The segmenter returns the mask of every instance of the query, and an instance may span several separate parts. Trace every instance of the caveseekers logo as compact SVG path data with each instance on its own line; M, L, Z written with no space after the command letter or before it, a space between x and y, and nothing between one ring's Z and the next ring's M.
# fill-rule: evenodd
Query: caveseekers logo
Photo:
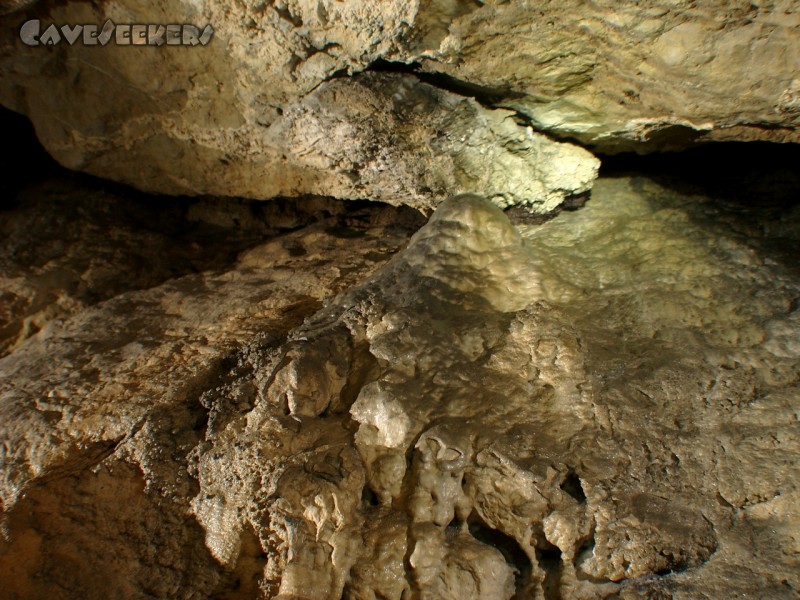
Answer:
M23 43L30 46L53 46L63 43L71 45L78 43L89 46L99 45L104 46L110 42L120 45L153 46L195 46L208 44L214 35L214 29L210 24L201 29L191 24L116 24L108 19L101 28L95 24L58 26L51 24L43 29L40 20L34 19L24 23L20 30L20 37Z

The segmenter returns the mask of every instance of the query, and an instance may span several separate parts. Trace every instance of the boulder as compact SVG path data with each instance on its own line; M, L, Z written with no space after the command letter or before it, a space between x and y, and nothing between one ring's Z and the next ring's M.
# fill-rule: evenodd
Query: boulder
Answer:
M334 2L316 7L310 16L295 6L261 3L244 9L212 3L102 3L69 2L62 5L38 4L38 12L18 13L3 34L0 63L7 74L0 86L0 102L30 117L44 146L61 164L153 192L194 195L208 194L262 199L310 194L349 199L363 198L413 206L426 212L452 193L475 192L494 198L499 205L523 204L535 212L549 213L568 197L588 192L600 165L589 152L569 144L552 141L535 130L513 110L485 106L469 95L458 94L424 82L410 73L374 73L367 67L377 60L392 56L414 19L415 3L391 2L364 5ZM50 24L159 23L212 23L215 33L208 45L182 46L117 45L115 35L107 45L86 45L81 37L71 46L65 37L53 46L23 44L18 30L36 15L40 20L38 40Z
M472 192L546 212L561 199L588 191L597 163L586 153L539 138L539 132L601 152L677 149L702 141L726 140L798 142L800 84L796 66L800 14L791 0L764 2L709 0L687 6L650 0L623 7L613 2L530 2L426 0L349 3L332 0L284 0L238 3L201 1L164 3L142 0L134 2L39 2L7 17L0 42L0 103L32 118L44 146L64 165L153 191L175 194L222 194L261 199L309 193L345 198L368 198L429 208L453 193ZM28 46L20 41L20 26L33 18L46 26L117 23L212 25L215 33L206 46L161 46L87 46L62 40L54 47ZM394 77L369 75L375 71L394 71Z

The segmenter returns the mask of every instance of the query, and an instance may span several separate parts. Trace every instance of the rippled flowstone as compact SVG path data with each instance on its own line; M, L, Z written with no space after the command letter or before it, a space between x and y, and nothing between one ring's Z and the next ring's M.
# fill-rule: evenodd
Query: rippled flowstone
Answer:
M0 576L18 596L107 598L109 588L121 597L434 598L548 598L796 596L798 588L798 391L800 387L800 274L792 258L800 236L797 208L753 213L717 198L685 195L644 179L601 179L589 204L544 223L513 226L499 208L477 196L459 196L444 203L403 249L379 269L356 262L329 275L331 249L347 244L351 255L384 256L403 239L388 212L344 243L331 227L312 226L248 251L224 273L188 275L139 292L126 292L45 328L1 360L3 545L0 549ZM319 298L358 278L363 280L317 310L304 282L320 278Z
M205 547L203 531L186 515L197 484L186 472L186 453L202 439L206 414L197 398L236 363L237 350L243 343L272 346L340 290L356 283L388 259L420 224L416 211L379 207L366 208L325 200L257 205L219 199L176 203L121 196L64 182L26 189L16 207L0 212L4 236L0 275L2 318L0 372L0 578L3 598L69 598L208 597L218 590L242 589L240 597L253 597L237 574L224 571Z

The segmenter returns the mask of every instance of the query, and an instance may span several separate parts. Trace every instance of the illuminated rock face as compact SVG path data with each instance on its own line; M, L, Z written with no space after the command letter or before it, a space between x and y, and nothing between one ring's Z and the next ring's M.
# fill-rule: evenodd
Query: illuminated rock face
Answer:
M390 208L314 225L249 250L222 272L190 275L138 292L125 293L48 326L0 361L4 450L1 488L7 541L0 551L0 579L14 583L19 594L49 594L48 580L81 597L145 595L306 598L534 598L677 597L790 596L800 585L796 569L799 443L796 432L800 342L797 301L800 283L789 249L800 239L796 212L746 214L722 200L681 194L644 179L599 179L593 198L581 211L563 213L546 223L513 226L500 209L478 196L459 196L444 203L401 251L385 262L407 233ZM316 299L346 289L322 309Z
M116 2L95 6L78 1L52 8L43 23L102 23L106 21L154 23L211 22L217 29L214 40L204 47L92 46L62 42L55 48L22 45L15 28L5 28L0 46L0 64L9 75L0 86L0 102L30 116L45 147L64 166L130 184L145 191L187 195L209 194L263 199L311 194L346 199L368 199L429 210L453 193L472 191L491 197L499 206L526 205L535 212L548 213L569 197L589 191L600 164L589 152L574 145L556 142L537 132L512 110L483 107L478 101L419 81L414 75L399 73L365 73L352 77L341 76L348 69L362 70L373 60L386 56L413 18L413 3L334 3L329 12L334 31L296 32L291 9L263 5L259 14L234 14L217 3L143 3L128 7ZM18 26L29 16L17 16Z
M0 41L0 103L31 117L44 146L64 165L156 192L240 196L259 199L307 194L370 199L429 208L454 193L475 192L508 204L531 204L536 212L546 212L566 197L589 189L597 163L580 149L546 141L539 131L603 150L648 150L684 146L701 139L798 141L800 94L797 66L800 15L793 0L766 2L711 0L693 4L649 1L621 7L619 2L479 2L471 0L388 0L361 2L287 0L237 3L199 0L166 3L147 1L37 3L33 9L9 16ZM217 32L209 45L190 48L68 45L64 40L53 48L24 46L18 37L21 24L32 17L55 24L150 23L211 23Z
M663 148L681 148L700 140L744 140L799 141L800 87L796 58L800 53L800 8L791 0L762 2L715 0L688 3L654 0L632 3L601 0L588 5L580 0L561 2L528 3L506 2L473 4L474 9L453 21L442 17L436 35L423 40L423 68L476 84L491 92L494 104L514 108L529 117L536 127L606 151L631 150L645 152ZM428 11L448 3L431 0ZM422 9L415 23L424 22L426 12Z

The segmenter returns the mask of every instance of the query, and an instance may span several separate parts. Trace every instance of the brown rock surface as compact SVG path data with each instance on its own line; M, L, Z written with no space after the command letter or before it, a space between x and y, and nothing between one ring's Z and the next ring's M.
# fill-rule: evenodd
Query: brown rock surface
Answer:
M298 229L331 215L347 213L347 208L334 201L321 199L289 204L285 201L256 205L236 200L203 199L199 200L152 198L120 188L110 191L100 182L87 187L79 180L63 177L25 188L15 197L13 190L2 190L13 198L0 221L0 357L15 348L53 319L70 315L124 292L155 287L168 280L187 274L223 270L233 262L239 252L268 237Z
M1 469L0 579L4 582L3 598L205 597L217 590L250 589L235 573L223 572L206 549L202 532L186 515L197 484L187 475L185 454L201 440L206 415L197 397L235 365L241 343L272 345L339 290L358 281L393 254L420 221L416 213L315 200L296 207L278 203L255 205L218 199L160 206L94 189L89 191L62 183L26 190L22 204L1 214L12 235L6 242L2 300L13 294L21 301L3 304L6 328L17 341L0 361ZM26 340L19 333L21 323L32 321L30 299L39 303L35 319L41 330ZM20 262L30 261L28 274L20 274ZM127 445L135 437L149 442ZM256 561L262 551L251 544ZM156 480L145 465L160 473Z
M447 598L600 598L797 597L798 581L798 428L800 274L794 261L800 230L797 208L752 210L732 202L678 191L643 178L600 179L587 206L544 223L512 226L500 210L475 195L445 202L405 249L384 263L407 239L409 219L390 207L356 209L250 247L233 262L115 294L50 322L0 360L0 485L5 533L0 552L0 578L11 597L116 597Z

